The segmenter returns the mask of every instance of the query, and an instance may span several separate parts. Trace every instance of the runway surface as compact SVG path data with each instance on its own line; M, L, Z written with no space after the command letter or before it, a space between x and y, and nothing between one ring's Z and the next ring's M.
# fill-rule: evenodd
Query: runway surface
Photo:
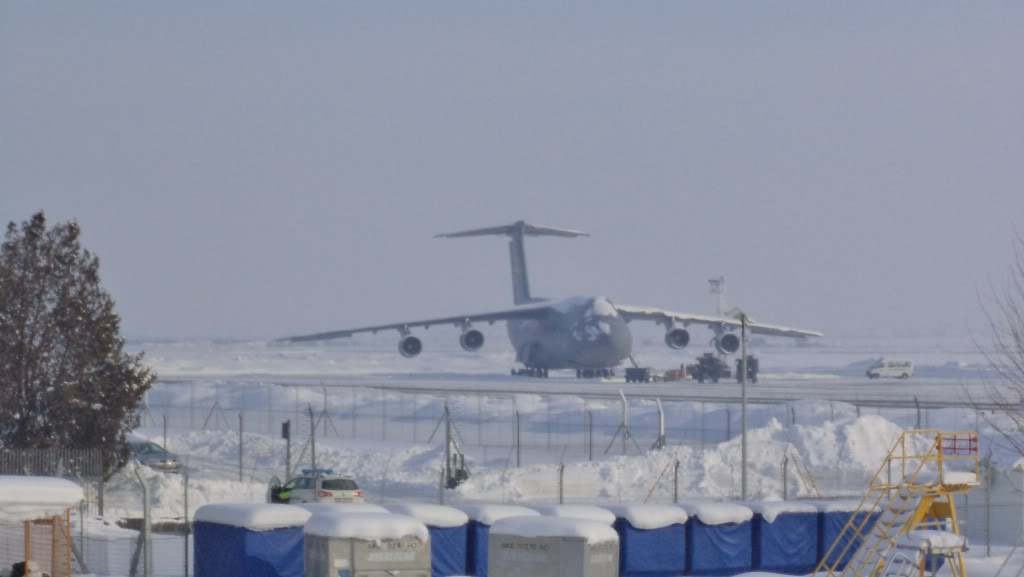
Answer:
M385 389L395 392L508 396L517 394L570 395L588 398L618 398L620 389L629 397L714 402L740 402L742 387L733 380L702 384L695 381L649 383L625 383L622 378L604 379L578 379L559 375L544 379L494 374L464 374L451 372L397 373L339 375L335 374L291 376L269 375L235 375L225 380L234 382L249 381L299 387L339 387ZM938 408L955 407L998 408L992 399L997 386L1006 394L1007 388L982 379L963 380L954 378L912 378L908 380L871 380L864 378L788 375L782 378L767 373L756 383L749 383L747 387L748 402L761 404L810 399L846 402L865 407L907 407Z

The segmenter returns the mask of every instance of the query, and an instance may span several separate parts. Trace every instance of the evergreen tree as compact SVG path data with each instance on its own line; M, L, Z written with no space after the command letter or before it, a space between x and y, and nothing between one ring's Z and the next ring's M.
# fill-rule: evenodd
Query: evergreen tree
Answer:
M100 284L98 257L79 246L80 227L73 221L48 228L43 211L19 225L10 222L0 252L0 448L38 448L61 447L102 449L108 473L125 460L127 434L138 425L137 408L155 377L142 363L142 354L126 354L113 300Z

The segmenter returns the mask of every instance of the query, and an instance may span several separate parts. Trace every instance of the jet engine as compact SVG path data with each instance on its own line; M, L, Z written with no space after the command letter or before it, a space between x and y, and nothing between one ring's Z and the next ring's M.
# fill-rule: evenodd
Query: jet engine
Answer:
M422 350L422 343L420 339L414 336L408 335L401 338L398 348L400 353L403 357L410 358L414 357L420 354Z
M460 337L459 342L462 349L469 352L473 352L478 350L484 345L484 336L480 330L470 328L463 331Z
M715 339L715 346L719 353L726 354L734 354L740 349L740 339L736 334L728 333L720 336Z
M689 344L690 338L690 334L686 329L680 328L670 328L666 333L664 339L667 346L672 349L677 350L685 348Z

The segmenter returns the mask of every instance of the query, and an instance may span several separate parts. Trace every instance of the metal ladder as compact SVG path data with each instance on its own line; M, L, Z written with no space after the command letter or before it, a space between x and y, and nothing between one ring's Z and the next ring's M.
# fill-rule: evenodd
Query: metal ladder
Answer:
M859 505L817 567L814 576L835 577L897 577L902 575L911 559L905 552L896 550L897 538L918 526L928 524L927 518L944 518L954 533L960 534L952 495L966 491L977 482L978 466L977 437L975 433L945 433L934 430L917 430L902 434L873 478ZM964 462L973 468L974 482L966 482L945 474L946 464ZM953 551L949 556L954 575L965 577L961 551ZM917 553L916 567L923 568L923 553ZM871 530L866 530L874 513L880 513ZM840 570L843 561L852 552L848 563ZM935 469L934 481L930 478L931 468ZM899 467L894 476L893 466ZM926 441L928 450L922 451Z

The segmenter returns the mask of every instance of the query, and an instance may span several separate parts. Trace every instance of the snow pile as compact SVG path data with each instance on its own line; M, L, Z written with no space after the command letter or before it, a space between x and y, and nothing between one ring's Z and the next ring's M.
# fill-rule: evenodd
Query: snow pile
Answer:
M542 515L553 517L578 519L594 521L611 526L615 521L615 515L606 509L590 505L536 505L532 507Z
M254 504L232 503L205 505L197 510L194 519L198 522L214 523L244 528L257 531L303 526L311 516L310 512L299 507L281 504Z
M623 518L632 526L637 529L644 530L658 529L675 524L685 524L688 519L688 515L684 508L668 505L633 504L635 505L610 505L605 507L618 518Z
M744 504L757 514L759 514L767 523L774 523L777 518L780 514L803 513L809 513L813 514L818 512L818 508L813 502L799 501L775 501L771 502L749 502Z
M483 505L466 505L459 507L463 512L467 514L468 518L484 525L488 525L492 526L498 521L502 519L511 517L534 516L541 516L537 511L524 507L512 505L498 505L487 504Z
M0 475L0 520L9 521L22 521L63 514L65 510L78 504L83 498L83 489L73 482L58 478L45 477Z
M588 520L557 517L528 516L530 517L509 517L499 520L490 527L490 536L500 535L529 538L561 537L582 538L589 544L594 544L618 541L618 535L614 529L604 523Z
M448 528L457 527L467 524L469 519L467 514L455 508L441 505L417 503L388 504L388 509L394 513L408 516L419 520L430 527Z
M429 540L429 532L423 523L411 517L387 513L357 513L344 515L323 513L324 514L314 514L306 524L304 530L306 534L330 538L357 539L372 541L393 540L409 537L414 537L425 543Z
M877 415L856 416L855 408L839 403L803 402L793 404L797 425L785 426L776 418L769 418L764 426L748 430L748 481L752 498L764 500L783 500L782 466L788 461L789 469L788 498L811 498L819 495L813 483L800 476L799 471L825 471L838 476L853 490L860 492L877 470L902 431L899 426ZM687 445L637 456L613 457L598 461L566 464L564 493L576 497L587 497L599 502L620 502L631 497L653 495L667 498L672 496L672 468L676 459L680 462L679 494L719 498L734 498L739 492L740 482L741 442L738 436L731 440L704 448ZM457 488L457 493L462 499L524 502L555 500L558 493L556 463L503 470L476 470L471 478Z

